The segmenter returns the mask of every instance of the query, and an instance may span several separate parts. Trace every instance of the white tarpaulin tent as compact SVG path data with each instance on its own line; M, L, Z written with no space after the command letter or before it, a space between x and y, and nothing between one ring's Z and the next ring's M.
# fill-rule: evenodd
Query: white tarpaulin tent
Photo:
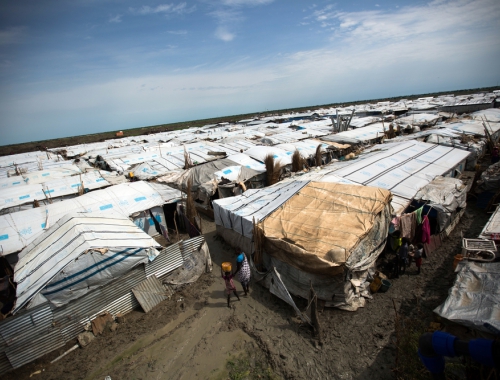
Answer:
M66 215L44 232L20 253L19 260L14 269L14 281L17 285L16 293L17 298L13 313L20 309L40 292L55 306L59 307L74 299L81 297L88 292L117 278L140 263L147 263L148 257L155 258L158 254L155 248L161 248L159 244L126 217L119 215L111 215L80 213Z
M73 164L67 164L67 165L45 170L37 171L15 176L3 178L0 178L0 189L4 189L9 187L22 186L34 184L39 183L43 183L52 180L80 174L82 173L82 170L77 166Z
M257 222L263 220L274 211L310 182L308 181L290 181L288 182L280 182L272 186L260 189L250 189L238 196L215 200L213 203L215 223L228 229L233 230L241 235L251 239L253 235L253 218Z
M113 212L128 217L167 203L175 202L181 198L181 192L166 185L139 181L137 182L125 183L85 194L79 197L7 215L0 215L0 255L6 255L20 251L25 247L42 232L56 222L68 212L106 213Z
M29 203L33 203L34 200L41 201L45 200L50 201L57 198L73 194L77 194L84 189L93 190L111 185L100 175L99 171L93 171L77 176L65 177L57 179L52 179L42 184L38 183L22 186L12 187L1 190L0 197L0 210Z
M266 155L272 155L276 162L280 162L280 165L286 165L291 164L292 160L293 151L286 151L282 149L276 147L262 146L256 146L245 151L245 154L259 161L264 162Z
M466 158L471 153L458 149L413 141L408 141L397 144L376 145L370 148L370 152L377 152L364 159L355 161L350 165L337 170L334 174L359 184L387 189L396 195L411 200L416 193L420 189L429 183L437 176L455 176L455 171L463 172Z
M2 156L0 158L0 167L6 167L15 165L19 165L32 162L39 162L49 160L59 160L60 156L54 153L42 151L36 151L32 152L22 153L12 155Z
M209 152L225 152L225 156L239 152L238 151L226 145L208 142L197 142L195 143L158 149L151 148L151 150L137 154L131 154L124 157L116 158L106 155L101 156L113 171L125 172L130 169L133 165L151 161L157 161L163 166L172 170L184 168L185 164L184 153L188 154L192 164L199 164L217 159L217 155L209 154Z
M259 161L256 160L252 158L248 155L244 153L238 153L230 155L227 158L232 161L242 166L261 172L265 172L266 170L265 165Z
M52 170L56 168L67 168L71 166L71 162L62 160L63 159L49 159L41 161L28 162L21 164L14 164L10 166L0 167L0 178L16 176L23 174L35 172L48 170Z

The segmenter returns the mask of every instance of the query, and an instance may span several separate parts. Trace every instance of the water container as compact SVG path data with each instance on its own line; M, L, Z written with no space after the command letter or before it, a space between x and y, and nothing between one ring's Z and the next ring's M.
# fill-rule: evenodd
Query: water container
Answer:
M380 289L380 292L386 292L391 286L392 285L391 282L385 279L384 279L380 282L382 282Z
M231 272L232 266L230 262L223 262L221 266L224 273L225 272Z

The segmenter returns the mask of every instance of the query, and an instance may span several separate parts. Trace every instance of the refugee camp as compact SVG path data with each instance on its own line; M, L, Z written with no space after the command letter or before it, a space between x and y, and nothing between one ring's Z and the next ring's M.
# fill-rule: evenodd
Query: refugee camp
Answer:
M448 277L455 278L442 302L433 309L429 326L442 334L461 333L482 340L500 330L498 317L497 264L499 182L498 143L500 90L460 97L451 95L378 104L319 109L306 113L282 114L176 131L111 139L101 142L59 147L1 157L1 205L2 319L0 323L2 374L39 363L60 353L69 360L76 350L88 350L107 334L121 334L130 313L136 318L164 308L183 314L188 306L183 294L189 286L220 287L218 265L226 282L226 293L220 292L216 315L240 317L249 298L269 297L287 315L298 336L308 336L319 348L332 332L331 322L341 313L359 314L364 308L397 298L396 292L412 292L420 276L437 276L432 267L443 261ZM448 113L451 103L471 103L472 112ZM212 301L200 292L189 295L198 301L191 306L202 309ZM468 213L484 221L471 229ZM391 110L404 107L407 113L396 115ZM409 317L398 309L395 315ZM364 116L368 107L372 116Z
M321 379L344 380L498 380L500 376L500 81L498 72L500 4L497 0L365 1L356 2L260 0L107 1L21 1L0 3L0 379L5 380L196 380L302 380Z

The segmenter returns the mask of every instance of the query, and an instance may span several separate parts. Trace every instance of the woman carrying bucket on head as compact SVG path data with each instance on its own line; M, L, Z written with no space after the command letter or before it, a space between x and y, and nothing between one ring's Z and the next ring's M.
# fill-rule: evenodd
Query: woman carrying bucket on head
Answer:
M247 296L249 291L249 285L251 273L250 268L248 261L244 252L241 252L237 257L237 269L238 275L237 279L242 285L244 291L244 295Z

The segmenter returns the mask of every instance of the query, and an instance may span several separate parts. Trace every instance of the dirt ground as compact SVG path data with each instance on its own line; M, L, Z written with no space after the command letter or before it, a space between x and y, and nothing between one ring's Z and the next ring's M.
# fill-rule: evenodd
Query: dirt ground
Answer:
M146 314L138 310L128 314L115 331L107 331L84 348L79 348L53 364L49 362L76 343L71 343L36 361L3 376L5 380L33 379L103 379L109 375L113 380L122 379L227 379L231 363L241 355L261 364L267 370L254 377L249 372L238 374L239 378L273 378L298 379L394 379L395 355L395 308L401 313L409 316L417 312L417 307L432 321L432 310L444 301L455 277L452 267L454 255L460 252L460 233L467 237L476 237L490 216L483 211L469 205L461 221L441 248L424 261L421 274L417 275L414 265L400 279L394 279L388 292L374 294L365 307L353 312L325 308L319 315L323 333L323 345L314 339L309 328L301 324L290 306L280 300L256 283L252 283L249 297L244 297L240 291L241 301L232 302L232 307L227 309L223 283L219 276L221 262L234 259L234 251L216 236L214 223L205 219L203 227L214 263L214 272L202 276L197 283L187 287ZM305 300L297 300L298 308L306 308Z

